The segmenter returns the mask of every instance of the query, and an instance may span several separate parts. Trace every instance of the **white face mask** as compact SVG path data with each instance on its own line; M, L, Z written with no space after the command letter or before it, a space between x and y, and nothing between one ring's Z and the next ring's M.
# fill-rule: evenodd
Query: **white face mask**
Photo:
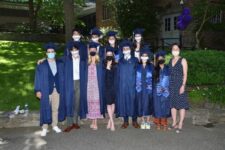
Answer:
M79 52L77 51L71 51L72 56L77 57L79 56Z
M140 43L142 38L141 36L136 36L138 37L135 37L136 42Z
M125 50L127 51L123 51L123 53L125 56L129 56L131 52L130 50Z
M97 43L99 40L99 38L92 38L92 41Z
M72 37L74 41L79 41L81 37L80 35L73 35Z
M147 62L149 58L150 57L144 56L142 56L141 59L143 62Z
M108 40L109 44L113 45L114 43L115 45L115 40L109 40L109 42Z
M174 57L179 56L180 52L181 51L172 51L172 54Z

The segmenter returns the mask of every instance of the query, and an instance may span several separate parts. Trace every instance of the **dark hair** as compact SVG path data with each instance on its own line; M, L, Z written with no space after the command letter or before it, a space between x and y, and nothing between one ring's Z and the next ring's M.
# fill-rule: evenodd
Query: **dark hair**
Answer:
M145 44L144 43L143 38L140 43L140 49L142 49ZM133 45L134 51L137 47L137 43L134 39L134 43Z
M158 61L159 61L157 57L156 62L156 64L154 74L156 84L158 81L159 83L160 69L161 69L159 64Z
M150 56L146 63L147 64L151 64L151 63ZM142 60L140 58L139 64L143 64Z
M115 59L113 54L112 67L113 68L116 64ZM105 69L107 66L107 61L105 57L104 62ZM107 57L107 56L106 55L106 57Z
M75 28L72 30L72 34L76 31L80 33L81 34L82 33L81 29L77 28Z
M115 39L115 48L118 48L118 40L114 35ZM107 37L107 43L110 47L109 38L109 37Z
M72 47L70 49L71 52L73 49L74 48L78 50L79 50L79 46L78 45L74 43Z
M177 43L173 43L171 46L171 50L173 47L174 46L178 46L179 49L181 49L181 46Z
M160 67L158 63L156 63L154 74L156 84L157 83L159 82L160 71Z

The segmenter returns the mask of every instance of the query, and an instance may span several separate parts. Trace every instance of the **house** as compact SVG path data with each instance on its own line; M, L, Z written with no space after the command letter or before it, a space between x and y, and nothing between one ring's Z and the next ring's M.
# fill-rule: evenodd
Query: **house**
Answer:
M173 43L178 43L183 46L183 47L192 49L196 46L195 34L193 31L194 26L194 22L191 23L186 30L182 31L178 30L176 25L178 17L181 13L184 5L185 6L191 8L192 8L194 0L182 1L184 0L158 0L158 6L163 8L164 12L161 13L159 18L160 18L161 25L159 34L157 36L156 41L152 42L156 44L155 47L168 47ZM105 0L96 0L96 24L98 27L115 26L116 26L116 22L114 18L115 17L110 14L110 8L109 8L104 4ZM201 43L204 47L214 49L225 49L225 39L224 41L225 34L224 32L208 31L207 32L203 32L203 36L202 43ZM218 24L224 22L225 24L225 13L221 11L218 11L218 15L217 15L211 19L211 23L216 24ZM217 3L217 0L211 1ZM151 42L154 40L150 41Z

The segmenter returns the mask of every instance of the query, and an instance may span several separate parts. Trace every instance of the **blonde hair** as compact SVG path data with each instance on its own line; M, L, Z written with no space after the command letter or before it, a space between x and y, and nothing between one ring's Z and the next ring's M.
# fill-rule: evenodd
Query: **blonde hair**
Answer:
M95 64L98 64L100 62L100 58L98 54L99 53L96 53L95 58ZM88 56L88 65L90 65L92 61L91 58L90 53Z

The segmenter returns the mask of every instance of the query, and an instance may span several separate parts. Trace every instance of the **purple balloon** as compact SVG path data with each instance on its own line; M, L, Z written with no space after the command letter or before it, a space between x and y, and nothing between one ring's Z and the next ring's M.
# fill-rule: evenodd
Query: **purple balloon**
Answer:
M189 15L190 13L190 9L186 7L186 8L183 9L182 14L185 15Z
M178 22L177 23L177 28L180 30L185 30L186 26L182 21Z
M178 17L177 24L177 28L180 30L185 30L190 23L192 19L192 16L189 14L191 13L189 8L185 7L187 8L184 8L181 15L179 16Z
M182 21L186 24L189 24L191 22L192 18L190 15L185 15L184 14L183 19Z

